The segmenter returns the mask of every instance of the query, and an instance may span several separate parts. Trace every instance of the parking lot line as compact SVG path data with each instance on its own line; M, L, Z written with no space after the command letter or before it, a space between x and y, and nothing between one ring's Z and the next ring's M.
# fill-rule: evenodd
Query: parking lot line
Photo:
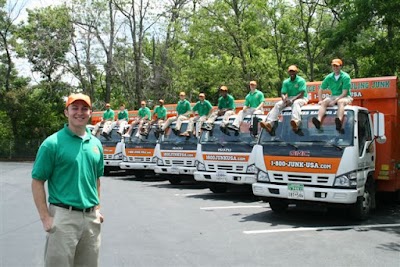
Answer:
M400 224L377 224L375 225L357 225L339 226L317 227L310 227L288 228L279 229L257 230L253 230L243 231L244 234L266 234L270 233L289 232L311 231L332 230L341 230L348 229L361 230L367 228L387 228L400 227Z
M200 207L201 210L209 210L226 209L233 209L250 208L266 208L266 206L254 205L244 205L240 206L226 206L210 207Z

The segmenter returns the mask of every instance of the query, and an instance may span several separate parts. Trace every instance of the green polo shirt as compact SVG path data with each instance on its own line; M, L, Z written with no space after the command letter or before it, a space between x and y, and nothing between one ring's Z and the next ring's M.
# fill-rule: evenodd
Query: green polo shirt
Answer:
M245 101L244 106L250 107L251 108L255 108L259 106L263 101L264 103L264 95L260 90L256 89L255 89L254 93L250 92L249 92L245 98Z
M297 75L293 81L289 78L284 80L283 83L281 91L282 94L287 94L289 98L290 97L293 97L298 95L299 93L304 92L304 97L307 98L308 98L307 90L306 87L306 83L305 79Z
M118 114L118 120L122 120L126 119L124 120L129 121L129 117L128 112L125 108L123 111L119 111Z
M218 109L222 110L223 109L228 109L235 110L235 105L233 96L229 94L227 94L226 97L220 96L218 100Z
M106 120L114 120L114 112L111 108L106 110L105 110L103 114L103 119Z
M32 178L48 182L48 199L49 203L61 203L80 208L87 208L95 206L99 204L97 185L97 179L103 175L104 168L102 144L96 137L92 136L90 131L87 129L84 139L76 135L69 129L66 123L64 128L46 138L39 148L32 170Z
M179 100L177 104L176 110L178 115L181 115L191 110L190 102L189 101L185 99L186 100Z
M335 73L333 72L327 75L323 81L320 88L324 90L324 89L328 89L332 92L332 96L338 96L342 94L343 90L347 90L347 96L350 96L351 86L351 79L349 75L346 72L340 71L340 75L338 80L335 79Z
M141 118L145 118L147 115L147 119L151 119L151 112L149 108L147 107L141 107L138 111L138 116Z
M157 106L154 111L154 114L152 115L157 115L157 118L160 119L165 120L167 115L167 109L163 106Z
M212 107L211 103L207 100L203 100L205 101L198 101L194 106L192 110L197 112L199 116L207 116L210 112L212 108Z

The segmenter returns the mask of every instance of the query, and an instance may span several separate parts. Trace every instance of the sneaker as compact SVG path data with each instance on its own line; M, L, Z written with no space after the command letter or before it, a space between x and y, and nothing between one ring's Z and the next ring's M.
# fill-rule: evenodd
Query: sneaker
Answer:
M106 138L110 136L105 132L102 132L101 135Z
M315 117L313 117L312 120L312 122L317 129L320 129L321 127L321 122Z
M297 122L293 120L291 120L290 123L293 130L293 131L297 133L298 129L299 131L299 126Z
M260 121L260 126L265 129L266 129L267 132L271 133L272 131L273 126L272 125L270 122L266 122L262 121L261 123Z
M182 133L181 132L180 136L188 136L186 137L190 136L190 133L186 131Z
M336 130L340 132L342 128L342 123L340 119L339 118L335 118L335 120Z
M304 136L304 133L300 127L296 132L295 130L295 134L296 134L300 136Z
M234 125L228 125L228 128L235 131L239 131L239 127L238 127Z

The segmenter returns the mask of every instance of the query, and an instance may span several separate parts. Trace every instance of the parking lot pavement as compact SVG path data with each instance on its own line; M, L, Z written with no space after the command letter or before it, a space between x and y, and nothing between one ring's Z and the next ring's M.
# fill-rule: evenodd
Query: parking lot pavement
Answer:
M400 258L400 205L392 204L383 206L367 221L360 223L351 221L342 210L327 211L323 210L291 208L287 213L278 215L271 211L268 204L245 192L238 191L221 194L213 194L203 184L189 183L174 185L157 177L139 180L131 176L115 175L102 178L102 212L106 218L102 226L102 244L100 260L100 266L299 266L399 266ZM45 236L32 199L30 188L30 171L33 163L8 163L0 162L0 266L41 266Z

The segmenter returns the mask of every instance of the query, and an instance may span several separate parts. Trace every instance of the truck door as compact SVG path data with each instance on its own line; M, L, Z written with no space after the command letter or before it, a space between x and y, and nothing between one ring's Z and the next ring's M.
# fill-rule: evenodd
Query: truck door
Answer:
M365 111L360 111L358 114L358 143L360 162L364 164L364 167L371 166L373 166L374 156L374 144L371 144L372 140L371 125L369 118L369 114Z

